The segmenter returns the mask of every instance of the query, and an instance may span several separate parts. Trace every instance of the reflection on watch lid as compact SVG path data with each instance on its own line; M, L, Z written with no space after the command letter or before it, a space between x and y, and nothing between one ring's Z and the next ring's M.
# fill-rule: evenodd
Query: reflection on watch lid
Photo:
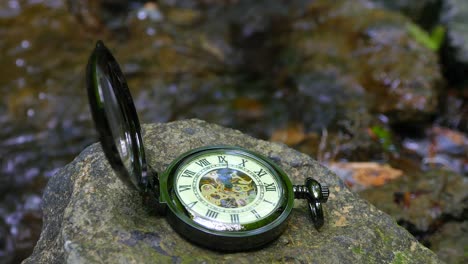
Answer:
M142 191L146 183L147 171L145 156L141 134L141 130L135 107L124 76L117 62L111 53L104 45L102 41L98 41L94 50L89 59L87 67L86 77L88 96L93 119L100 138L101 143L106 156L113 169L123 182Z

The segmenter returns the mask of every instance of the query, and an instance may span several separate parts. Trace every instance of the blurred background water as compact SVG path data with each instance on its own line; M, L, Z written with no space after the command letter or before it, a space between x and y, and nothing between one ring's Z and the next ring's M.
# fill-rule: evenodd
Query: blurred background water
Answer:
M188 0L140 1L5 0L0 2L0 261L15 264L30 255L41 230L41 196L48 179L87 146L97 141L88 106L84 80L85 65L97 39L103 39L123 68L142 123L161 122L190 118L198 118L237 129L259 138L283 142L319 160L334 169L350 187L391 215L443 259L462 263L466 259L467 205L467 147L466 64L463 60L463 34L458 32L458 13L449 10L444 5L458 5L457 1L420 1L418 6L406 1L290 1L233 1Z

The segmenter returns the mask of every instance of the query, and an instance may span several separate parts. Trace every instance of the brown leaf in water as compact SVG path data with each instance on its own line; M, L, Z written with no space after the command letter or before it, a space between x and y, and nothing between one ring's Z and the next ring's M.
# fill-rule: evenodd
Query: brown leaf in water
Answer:
M403 175L403 171L393 168L386 164L382 165L375 162L339 162L330 164L330 168L342 178L345 182L350 183L349 187L354 187L351 189L364 189L368 187L375 186L382 186L387 182L395 179Z

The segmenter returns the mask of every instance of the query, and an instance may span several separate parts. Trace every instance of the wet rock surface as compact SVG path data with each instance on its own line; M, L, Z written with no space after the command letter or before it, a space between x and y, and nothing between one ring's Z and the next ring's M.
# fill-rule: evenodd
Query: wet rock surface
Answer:
M443 0L422 0L418 1L404 0L370 0L375 4L380 7L401 12L413 21L423 26L424 28L429 29L433 26L439 23L440 15L442 6L445 1Z
M409 33L407 27L410 22L403 16L377 9L369 8L364 1L351 2L347 1L315 1L307 7L305 14L292 21L292 34L285 36L287 43L283 60L290 71L291 78L301 90L305 90L314 97L327 96L314 88L315 73L320 72L333 76L329 80L345 80L346 85L340 88L340 94L347 98L346 105L352 107L338 107L338 110L346 111L350 120L349 113L361 113L364 106L370 111L388 115L392 122L419 122L427 118L436 111L438 91L442 78L435 54L418 43ZM328 86L334 87L334 83L330 82ZM359 89L366 91L364 95Z
M422 243L438 254L440 258L450 263L464 263L468 260L464 254L467 234L466 224L468 203L467 183L466 179L467 171L466 163L467 157L467 139L464 134L444 127L433 126L425 131L426 136L415 138L404 138L399 146L395 146L399 151L390 156L386 162L375 163L363 162L355 163L351 162L329 163L328 165L345 183L351 189L358 192L360 196L392 216L398 224L404 227Z
M466 255L466 245L468 245L468 238L467 234L468 226L467 216L465 215L463 222L452 222L448 223L440 228L429 241L432 245L435 252L440 258L445 260L448 263L465 263L468 261L468 257Z
M449 0L444 1L442 21L447 27L447 40L443 55L443 61L447 66L446 74L450 81L457 83L464 80L468 70L468 2L461 0Z
M390 215L401 225L414 235L419 241L433 250L442 258L449 263L463 263L467 261L466 252L466 237L468 237L467 221L468 203L468 196L467 191L468 185L464 176L447 170L434 168L423 173L408 173L402 177L383 186L365 190L359 193L359 195ZM441 240L442 233L446 238Z
M238 145L268 156L281 166L294 182L302 182L306 175L313 175L317 180L329 184L331 192L329 200L325 207L326 223L319 232L313 228L304 204L297 202L286 231L279 239L262 249L256 251L230 254L222 254L197 247L189 243L174 232L162 217L149 216L142 207L139 194L123 185L114 174L106 160L98 143L87 148L71 163L62 169L50 180L44 195L44 228L33 254L25 263L58 263L133 262L139 263L160 262L196 262L219 263L225 262L250 263L270 263L276 261L319 263L367 263L371 262L388 263L440 263L435 254L417 242L415 238L386 215L348 190L337 176L307 156L280 144L270 143L252 138L237 131L197 120L191 120L162 124L144 125L144 141L150 164L156 169L162 171L177 156L193 148L215 144Z

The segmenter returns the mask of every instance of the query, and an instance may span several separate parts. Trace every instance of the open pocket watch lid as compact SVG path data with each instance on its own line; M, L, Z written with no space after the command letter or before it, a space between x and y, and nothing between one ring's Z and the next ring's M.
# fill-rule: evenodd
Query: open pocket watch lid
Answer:
M111 53L104 45L102 41L98 41L94 50L89 59L87 67L86 78L89 101L94 122L99 135L103 150L111 166L122 181L131 186L136 188L141 191L145 186L147 175L147 168L141 133L140 125L134 104L124 76L117 62Z

